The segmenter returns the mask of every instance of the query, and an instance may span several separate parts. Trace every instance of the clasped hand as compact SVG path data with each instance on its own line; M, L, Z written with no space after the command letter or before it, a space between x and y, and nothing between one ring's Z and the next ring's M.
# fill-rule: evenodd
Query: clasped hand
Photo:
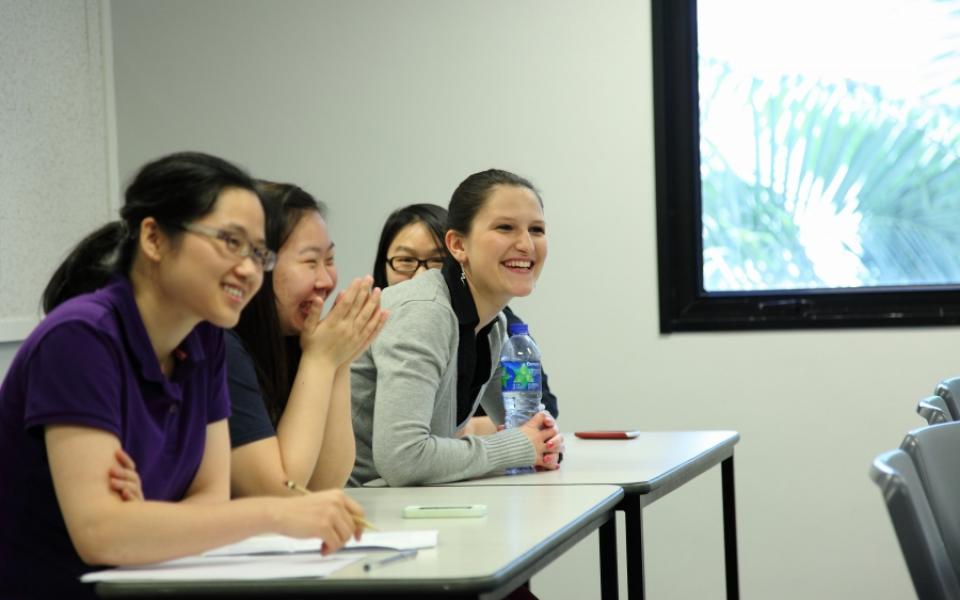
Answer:
M556 421L548 412L540 411L520 428L533 445L536 453L536 461L534 466L539 469L552 470L559 468L560 456L564 449L564 437L559 432Z
M325 317L321 317L323 301L319 299L315 300L305 321L300 340L304 357L313 356L325 357L338 367L352 362L366 349L380 331L387 319L388 312L380 308L381 289L372 287L372 277L368 275L353 280L348 288L338 294L332 307Z

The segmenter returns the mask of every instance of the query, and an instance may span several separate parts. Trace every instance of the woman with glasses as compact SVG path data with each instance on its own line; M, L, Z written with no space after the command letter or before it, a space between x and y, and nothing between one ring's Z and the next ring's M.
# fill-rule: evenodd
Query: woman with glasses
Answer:
M388 216L381 232L372 273L374 284L382 289L412 278L428 269L441 269L446 254L442 243L448 212L442 207L431 204L413 204L396 210Z
M42 297L46 317L21 345L0 388L0 586L0 597L93 597L93 588L79 583L80 574L108 565L133 565L178 558L268 531L299 537L323 537L329 551L340 548L357 529L353 522L364 511L339 490L291 498L229 499L230 448L227 421L230 409L227 391L223 327L233 327L276 259L264 242L264 212L253 182L242 170L214 156L181 152L144 165L127 189L120 220L104 226L81 241L54 274Z
M552 416L540 412L522 427L481 435L458 435L482 401L486 412L502 423L503 408L497 381L492 381L506 331L506 319L499 314L512 298L531 294L547 255L546 231L540 196L529 181L507 171L491 170L470 175L453 193L443 239L449 254L442 269L430 269L407 282L389 286L383 293L383 304L392 314L380 335L352 366L353 423L357 441L357 458L350 482L363 485L381 479L391 487L456 481L511 467L535 465L554 470L564 443ZM427 246L406 248L418 262L435 258ZM387 255L397 247L383 242L376 270L396 255Z
M430 204L413 204L396 210L388 216L380 236L373 270L374 284L382 288L411 279L430 269L441 269L446 253L442 241L446 231L447 210L441 206ZM482 435L494 432L497 427L485 413L481 405L461 433ZM554 418L558 417L558 405L556 396L549 389L547 374L542 372L542 401L546 409ZM524 322L507 306L502 309L509 325Z
M277 254L276 266L226 339L228 377L233 413L229 421L232 445L231 478L234 496L296 494L283 483L293 481L312 490L342 487L350 474L356 454L350 409L350 363L375 338L387 316L379 307L380 289L371 289L372 278L357 279L337 296L326 316L320 312L338 284L335 251L323 214L323 208L311 195L293 184L258 182L266 213L266 246Z

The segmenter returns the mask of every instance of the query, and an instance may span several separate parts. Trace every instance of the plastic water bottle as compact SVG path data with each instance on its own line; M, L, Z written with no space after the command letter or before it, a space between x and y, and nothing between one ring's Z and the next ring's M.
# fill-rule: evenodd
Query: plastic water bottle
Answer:
M509 325L510 336L501 349L500 362L502 370L501 386L505 412L505 428L514 428L522 426L545 407L541 403L542 394L541 357L539 349L528 333L528 326L523 323ZM507 469L508 474L533 472L534 468L530 466Z

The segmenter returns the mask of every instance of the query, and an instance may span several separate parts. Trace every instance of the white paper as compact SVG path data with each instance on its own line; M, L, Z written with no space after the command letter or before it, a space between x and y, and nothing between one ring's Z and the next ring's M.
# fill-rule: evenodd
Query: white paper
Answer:
M352 551L366 549L389 549L402 550L429 548L437 546L438 530L415 531L366 532L359 543L352 539L345 547L350 553L339 552L324 558L319 552L322 542L320 538L298 539L280 535L255 536L242 541L213 549L199 555L137 567L120 567L86 574L81 577L82 582L158 581L259 580L293 578L323 577L365 556Z
M415 530L410 531L364 532L362 538L359 542L352 538L346 545L346 549L388 549L397 550L422 549L436 547L438 539L438 530Z
M207 557L319 552L322 542L321 538L298 539L280 535L271 534L251 537L236 543L223 546L207 551L203 555ZM429 548L437 546L438 530L420 530L415 531L365 532L359 542L352 538L345 546L345 549L387 549L400 550Z
M326 557L316 553L302 554L288 554L277 556L193 556L170 561L137 567L120 567L86 574L81 577L81 582L181 581L262 580L296 578L319 578L324 577L363 557L360 553L336 554Z
M312 538L300 539L271 534L251 537L237 542L212 549L204 552L203 556L211 557L268 554L303 553L314 552L319 553L322 543L321 538Z

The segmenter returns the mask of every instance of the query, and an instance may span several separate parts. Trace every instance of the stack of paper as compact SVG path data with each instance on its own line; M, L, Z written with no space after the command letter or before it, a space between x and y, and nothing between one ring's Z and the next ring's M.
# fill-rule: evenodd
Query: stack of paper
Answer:
M318 553L323 541L319 538L299 539L278 535L255 536L239 542L212 549L200 555L136 567L122 567L85 574L80 579L84 582L155 581L256 580L316 577L324 577L365 556L351 551L366 549L388 549L403 550L436 547L438 535L437 530L419 531L366 532L361 541L352 540L345 546L350 552L341 552L325 557Z
M203 553L204 556L260 555L319 552L323 540L316 538L298 539L280 535L271 534L252 537L233 544L222 546ZM365 532L361 541L352 539L345 545L345 549L353 550L366 549L387 549L400 550L429 548L437 545L438 530L423 530L421 531Z
M81 582L160 581L257 580L315 577L323 577L363 557L355 554L340 554L324 557L317 553L276 556L223 556L219 557L195 556L137 567L120 567L86 574L81 577Z

